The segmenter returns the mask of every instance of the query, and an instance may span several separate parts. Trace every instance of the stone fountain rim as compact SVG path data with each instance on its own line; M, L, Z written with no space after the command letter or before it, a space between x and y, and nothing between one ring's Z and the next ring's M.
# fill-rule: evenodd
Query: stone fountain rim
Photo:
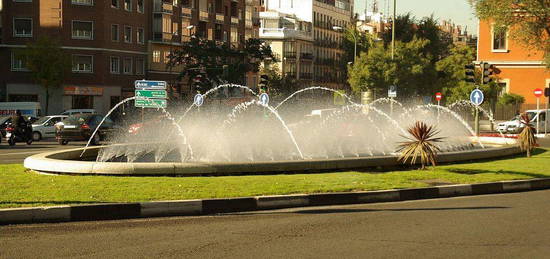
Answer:
M28 169L42 173L82 175L108 175L131 176L193 176L226 175L259 174L271 173L310 172L348 170L363 168L378 168L402 166L395 155L379 156L338 158L279 161L233 162L187 162L183 163L163 162L159 163L143 162L103 162L68 160L78 158L85 148L77 148L65 150L47 152L34 155L25 159L24 166ZM440 153L437 159L438 163L446 163L495 158L509 156L522 153L517 145L501 146L462 151ZM108 146L87 147L87 156L96 155L98 150Z

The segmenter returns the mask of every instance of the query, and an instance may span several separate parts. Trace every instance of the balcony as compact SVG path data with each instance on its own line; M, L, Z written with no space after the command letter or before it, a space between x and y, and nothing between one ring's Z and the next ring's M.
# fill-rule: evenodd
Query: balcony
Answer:
M313 54L311 53L301 53L301 59L304 60L313 60Z
M192 9L183 7L181 9L181 17L193 18L192 17Z
M300 79L305 80L309 80L313 79L313 74L311 73L300 73Z
M223 14L216 14L216 22L220 23L224 23L225 17Z
M296 78L297 74L294 72L287 72L286 71L285 76L291 78Z
M265 39L296 39L311 40L313 39L310 33L309 33L302 31L292 29L282 28L260 28L260 38Z
M283 55L284 58L290 58L295 59L296 57L296 52L284 52Z
M156 13L161 13L172 14L173 12L173 5L169 3L166 3L162 1L155 1L154 4L154 10L152 10Z
M200 11L199 14L199 19L202 21L208 22L209 20L209 13L204 11Z
M233 24L238 25L239 21L239 18L235 17L231 17L231 24Z

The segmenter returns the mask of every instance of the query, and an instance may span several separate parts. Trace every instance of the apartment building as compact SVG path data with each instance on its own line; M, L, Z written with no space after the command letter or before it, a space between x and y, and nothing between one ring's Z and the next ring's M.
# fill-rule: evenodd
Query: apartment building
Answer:
M183 42L188 42L192 36L229 44L235 48L243 47L243 42L249 38L258 37L259 19L258 21L259 0L153 0L152 23L152 36L148 44L149 57L148 78L167 81L174 98L183 95L194 92L185 77L180 81L178 76L182 71L181 67L170 68L166 66L169 60L170 53L180 48ZM255 73L249 73L246 80L252 88L257 80Z
M521 95L525 98L525 105L532 108L536 102L536 98L533 93L534 89L539 88L543 89L550 87L550 70L547 69L544 61L544 53L528 47L510 38L509 32L503 32L495 30L492 22L482 20L479 24L478 49L477 60L489 63L495 66L500 72L497 76L498 81L502 86L504 90L503 92ZM548 98L542 98L541 103L548 102Z
M346 83L343 68L340 63L343 53L342 46L344 29L350 26L353 9L353 2L348 0L264 0L262 4L264 10L260 15L262 22L259 37L270 41L275 52L282 57L282 72L299 80L311 80L310 85L319 85L339 89L343 88Z
M124 97L133 95L134 80L145 78L146 69L148 36L151 30L145 21L152 7L147 0L50 0L46 1L32 0L3 0L0 8L1 22L0 57L0 101L29 101L40 102L43 110L45 106L45 89L31 79L30 73L17 50L23 48L29 43L35 41L40 37L45 36L57 40L70 56L72 65L63 86L50 92L49 113L58 113L66 109L91 108L103 113L107 111Z

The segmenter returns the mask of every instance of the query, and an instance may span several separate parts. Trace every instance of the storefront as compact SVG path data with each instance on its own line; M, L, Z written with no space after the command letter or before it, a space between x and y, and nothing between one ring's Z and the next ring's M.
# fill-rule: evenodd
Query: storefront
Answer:
M68 86L64 86L63 90L64 98L63 102L64 110L73 109L95 109L99 114L104 114L120 100L121 90L118 86L101 87L89 86L77 86L72 85Z

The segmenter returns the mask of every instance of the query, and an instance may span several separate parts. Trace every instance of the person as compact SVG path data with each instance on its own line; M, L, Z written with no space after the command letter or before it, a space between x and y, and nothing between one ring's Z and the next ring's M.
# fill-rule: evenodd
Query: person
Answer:
M24 130L25 130L27 126L27 122L25 118L22 115L20 110L16 110L16 115L12 117L12 125L14 128L15 133L20 136L24 137Z

